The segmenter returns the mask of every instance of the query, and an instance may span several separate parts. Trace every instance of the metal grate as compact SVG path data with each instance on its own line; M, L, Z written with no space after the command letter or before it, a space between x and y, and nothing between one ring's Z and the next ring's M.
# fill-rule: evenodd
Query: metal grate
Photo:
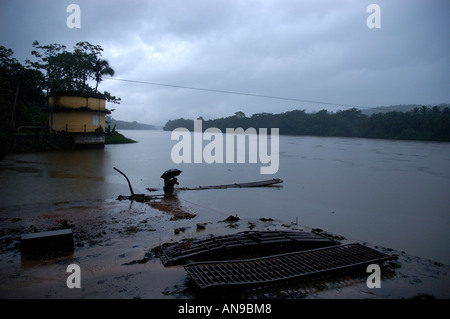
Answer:
M317 275L352 267L377 263L396 258L359 244L348 244L343 245L321 248L306 251L282 254L278 255L246 260L234 261L221 261L201 262L191 263L184 266L189 275L201 289L216 287L223 287L235 285L245 285L254 286L279 283L279 282L299 279L305 276Z
M219 254L222 258L225 253L231 253L236 254L240 252L267 252L275 250L279 253L284 250L284 252L296 250L304 250L333 245L337 245L336 241L313 232L289 231L247 231L231 235L209 237L209 238L183 242L169 247L162 247L160 257L164 265L170 265L179 264L187 260L191 260L195 259L199 260L212 257Z

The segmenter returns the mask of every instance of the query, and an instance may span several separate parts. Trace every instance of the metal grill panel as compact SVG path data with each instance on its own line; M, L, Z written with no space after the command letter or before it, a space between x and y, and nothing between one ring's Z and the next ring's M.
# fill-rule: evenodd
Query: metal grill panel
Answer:
M357 243L315 249L311 250L277 255L247 260L231 261L221 261L201 262L191 263L184 266L189 275L201 289L237 285L249 285L254 286L268 284L273 284L284 281L298 279L305 276L317 275L329 272L341 270L352 267L373 263L377 263L396 258Z
M231 235L218 236L181 243L173 246L161 248L161 259L164 265L173 265L182 263L187 260L191 259L202 258L211 254L215 254L224 252L253 251L259 250L264 252L265 248L276 247L293 248L289 251L297 250L295 251L334 245L338 244L334 240L313 232L289 231L247 231Z

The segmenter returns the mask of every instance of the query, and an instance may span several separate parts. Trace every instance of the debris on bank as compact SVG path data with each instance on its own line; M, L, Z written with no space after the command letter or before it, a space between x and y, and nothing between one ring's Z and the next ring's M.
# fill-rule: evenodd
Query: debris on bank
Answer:
M259 255L272 253L272 254L317 248L326 246L337 245L336 241L316 233L300 231L278 231L245 231L229 235L217 236L209 236L206 238L187 241L168 247L161 247L161 251L160 255L162 262L165 266L181 264L187 260L211 260L212 257L218 257L223 258L224 255L231 257L258 253Z
M306 278L310 279L330 274L368 266L375 263L379 265L384 262L398 257L391 256L357 243L342 245L336 245L309 250L305 250L250 259L238 260L223 260L200 262L191 262L184 266L186 271L200 289L219 289L239 287L241 289L272 285L296 281Z
M231 184L207 186L191 187L174 187L179 184L176 177L183 171L174 168L165 171L160 177L164 179L164 194L149 195L141 194L135 194L130 181L126 174L115 167L113 169L120 173L126 178L130 191L131 195L127 196L123 195L119 195L117 199L120 200L133 200L141 202L146 202L150 201L154 199L158 199L162 198L167 195L171 195L175 190L199 190L216 189L239 188L265 187L269 187L274 185L283 183L283 180L276 178L269 180L260 181L243 183L235 183ZM150 192L154 192L159 190L156 188L151 188L145 188Z
M173 205L170 203L166 203L159 201L153 201L149 203L151 207L172 215L174 216L170 219L172 220L187 219L191 219L193 218L197 215L183 210L182 206Z
M283 183L283 180L277 178L273 178L275 179L261 181L242 183L237 183L222 185L202 186L191 188L193 187L187 187L177 188L180 190L198 190L217 189L238 188L266 187L275 185Z
M293 227L287 232L297 232L339 243L328 247L341 247L349 243L357 243L398 259L394 261L387 261L382 268L382 289L371 289L365 284L368 277L367 269L352 268L347 271L333 270L325 277L314 275L311 280L301 276L295 279L295 283L282 279L273 285L256 286L244 284L241 291L236 284L213 287L195 280L184 267L194 262L201 263L207 261L218 262L218 267L224 266L223 262L238 261L228 272L222 271L221 275L240 277L240 267L246 268L251 259L260 258L299 252L299 248L292 244L273 245L271 249L254 249L257 245L249 245L244 241L234 243L244 247L241 253L231 248L223 250L217 243L216 255L192 256L166 268L154 250L164 247L166 252L172 252L170 247L187 250L195 248L199 241L209 239L211 251L213 242L223 236L243 236L250 224L256 226L246 236L256 235L254 241L261 235L283 235L281 222L268 217L248 220L241 217L235 224L241 224L235 229L228 228L221 213L199 209L194 212L198 215L191 221L182 220L173 222L164 214L145 203L129 204L110 200L90 203L59 203L43 209L36 207L31 211L27 208L5 211L0 220L0 278L2 282L0 293L1 298L74 298L151 298L185 298L210 297L266 299L285 298L295 299L312 298L382 298L391 299L414 298L450 298L450 266L427 259L413 256L406 253L340 237L322 230L298 226ZM58 258L43 256L35 260L20 258L20 234L54 230L69 227L73 229L76 254ZM81 264L84 271L83 291L68 289L64 283L67 276L65 265L75 262ZM167 200L167 204L187 210L179 202ZM210 288L220 292L229 291L225 294L210 294ZM255 272L255 276L268 274L264 271ZM258 263L269 262L274 260L261 259ZM201 267L197 265L187 268L193 270ZM196 228L201 230L205 225L207 229L196 233ZM148 282L152 282L152 289L149 289ZM328 258L329 262L340 258ZM231 241L225 244L230 248ZM305 251L315 250L311 247ZM63 274L55 276L59 271ZM282 250L283 245L287 251Z
M27 233L21 235L20 246L21 252L28 254L32 253L53 251L60 250L70 250L74 248L74 245L72 229L62 229L60 230L47 231L41 232Z

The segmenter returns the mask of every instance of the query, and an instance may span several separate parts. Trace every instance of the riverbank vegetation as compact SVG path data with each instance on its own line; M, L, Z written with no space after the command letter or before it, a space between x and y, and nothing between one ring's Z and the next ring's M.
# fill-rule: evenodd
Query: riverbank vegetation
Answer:
M102 59L102 48L98 45L93 45L88 42L79 42L74 46L72 51L68 51L65 45L57 44L41 45L38 41L34 41L31 53L35 61L26 60L25 64L20 63L14 56L14 51L0 45L0 115L0 132L12 132L22 127L41 127L43 131L48 130L48 104L47 97L51 92L68 91L98 92L98 87L104 77L114 75L114 71L106 60ZM114 96L105 90L103 94L109 103L120 104L121 99Z
M105 134L105 143L106 145L111 144L122 144L133 143L137 143L136 141L126 137L122 134L116 131L115 128Z
M71 143L59 145L66 137L57 138L49 133L48 96L51 92L68 91L77 91L97 93L100 84L105 76L114 76L114 71L106 60L102 59L102 48L98 45L93 45L88 42L78 42L70 52L65 45L57 44L41 45L38 41L34 41L31 53L35 61L27 60L23 65L14 56L14 51L0 45L0 115L0 153L33 152L56 150L71 146ZM128 138L114 130L105 136L105 144L134 143L137 142ZM120 104L121 99L114 96L105 90L103 94L109 103Z
M241 127L245 129L250 127L259 128L279 128L280 134L289 135L298 135L344 137L413 140L434 141L450 141L450 109L448 104L430 107L424 106L415 108L411 111L405 112L394 111L383 113L375 113L370 116L363 114L361 110L355 108L334 112L323 110L309 114L304 110L295 110L279 114L265 113L259 113L248 117L242 112L236 112L233 116L211 120L203 120L202 126L204 130L213 127L217 128L224 132L229 128ZM193 132L193 120L181 119L167 121L163 130L173 130L180 127L184 127Z

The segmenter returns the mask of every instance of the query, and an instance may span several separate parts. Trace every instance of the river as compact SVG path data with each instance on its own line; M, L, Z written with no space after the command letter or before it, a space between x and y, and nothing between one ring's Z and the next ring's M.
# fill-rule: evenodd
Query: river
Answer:
M177 141L170 140L171 132L126 130L120 133L139 142L134 144L106 145L104 150L85 150L66 152L19 154L9 154L0 164L0 212L15 210L20 214L25 214L30 207L52 203L111 199L130 193L126 180L113 167L120 169L129 177L135 193L148 193L147 187L162 189L163 181L159 176L168 168L180 168L183 172L179 177L180 187L191 187L254 181L276 178L284 180L280 187L275 187L187 191L178 191L177 196L182 200L195 203L231 215L237 215L244 218L271 218L315 228L319 228L349 238L365 241L450 265L450 143L378 140L374 139L289 136L279 136L279 171L273 175L260 175L261 163L224 164L188 163L174 164L170 153Z

